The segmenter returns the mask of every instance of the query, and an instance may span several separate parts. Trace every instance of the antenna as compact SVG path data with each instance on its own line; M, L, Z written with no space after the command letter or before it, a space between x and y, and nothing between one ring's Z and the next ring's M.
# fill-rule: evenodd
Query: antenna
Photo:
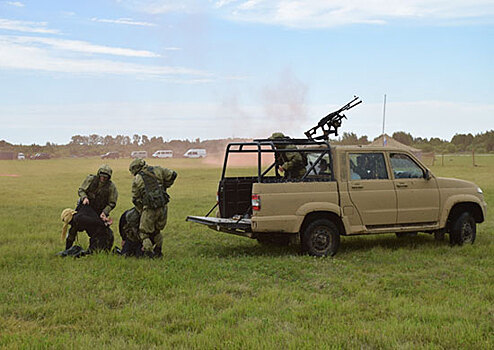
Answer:
M386 94L384 94L383 109L383 124L382 128L383 142L383 146L386 146L386 138L384 132L385 134L385 121L386 103Z

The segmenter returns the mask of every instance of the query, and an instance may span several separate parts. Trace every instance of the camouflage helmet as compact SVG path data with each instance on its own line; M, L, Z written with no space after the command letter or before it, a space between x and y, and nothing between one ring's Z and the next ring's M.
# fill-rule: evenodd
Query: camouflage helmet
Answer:
M279 132L275 132L268 138L272 140L281 139L285 139L286 137L283 133Z
M108 178L111 178L112 174L112 170L110 166L105 164L98 169L97 175L100 176L108 176Z
M131 173L131 174L135 176L146 164L146 163L143 159L137 158L131 162L129 166L129 170Z

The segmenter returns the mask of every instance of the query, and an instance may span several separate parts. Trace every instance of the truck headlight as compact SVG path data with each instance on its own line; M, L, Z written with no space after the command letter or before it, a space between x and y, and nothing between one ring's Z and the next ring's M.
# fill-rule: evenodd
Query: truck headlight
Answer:
M479 187L477 187L477 191L479 194L483 194L483 192L481 188Z

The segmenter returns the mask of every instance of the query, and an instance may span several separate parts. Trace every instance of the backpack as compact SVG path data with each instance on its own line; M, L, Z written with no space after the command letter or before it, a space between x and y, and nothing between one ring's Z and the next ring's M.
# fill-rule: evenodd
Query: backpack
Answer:
M147 208L155 209L164 207L169 201L169 197L165 191L163 187L159 182L156 176L152 170L152 168L148 168L147 170L143 170L139 172L143 179L145 188L143 199L142 198L143 205L149 207Z

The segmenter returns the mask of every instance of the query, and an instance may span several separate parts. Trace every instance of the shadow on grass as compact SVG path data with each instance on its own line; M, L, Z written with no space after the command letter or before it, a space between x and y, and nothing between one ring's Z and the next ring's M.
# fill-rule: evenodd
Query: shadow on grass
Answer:
M430 247L449 246L449 242L447 238L442 241L435 240L434 237L428 234L421 234L414 236L398 238L393 233L379 236L374 235L366 237L364 236L348 237L344 237L341 242L339 250L339 253L346 253L363 252L371 250L377 247L390 250L405 249L410 249L410 250L422 247Z
M449 246L448 238L441 241L436 241L431 235L425 234L420 234L417 236L398 238L393 234L388 234L381 236L371 235L373 236L342 237L337 255L341 254L365 252L369 251L377 247L384 249L391 250L405 249L412 250L419 248ZM289 256L303 256L299 244L293 244L283 247L264 245L258 243L253 245L249 244L236 245L228 244L223 246L220 242L198 248L198 253L202 255L219 257L224 258L228 257L251 256L270 256L274 257Z

